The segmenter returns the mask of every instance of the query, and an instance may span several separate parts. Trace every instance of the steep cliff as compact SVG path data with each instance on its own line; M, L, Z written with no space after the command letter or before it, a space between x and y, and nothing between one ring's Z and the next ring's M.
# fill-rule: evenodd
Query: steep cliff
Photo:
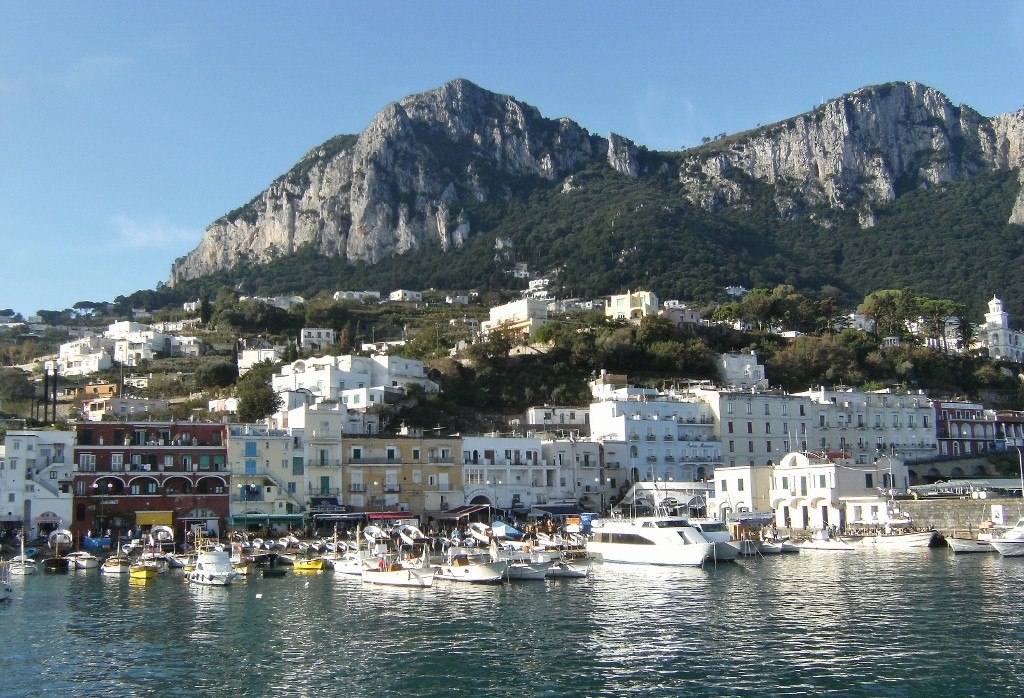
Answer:
M571 176L589 166L604 166L635 179L673 171L686 200L709 211L750 205L751 181L774 187L774 205L780 218L799 216L818 206L856 210L863 227L874 224L873 207L911 191L999 169L1020 169L1024 161L1024 111L987 118L965 106L955 106L937 90L915 83L893 83L860 89L788 120L718 140L678 154L649 153L619 135L593 136L569 119L545 119L533 106L483 89L466 80L457 80L385 107L359 136L338 136L310 152L296 166L248 204L211 224L198 248L173 264L171 282L194 278L241 263L260 264L307 247L323 255L373 263L391 255L407 253L432 240L445 249L461 246L475 231L464 209L468 204L507 201L529 186L558 186L567 193L578 186ZM1009 221L1024 224L1024 186Z

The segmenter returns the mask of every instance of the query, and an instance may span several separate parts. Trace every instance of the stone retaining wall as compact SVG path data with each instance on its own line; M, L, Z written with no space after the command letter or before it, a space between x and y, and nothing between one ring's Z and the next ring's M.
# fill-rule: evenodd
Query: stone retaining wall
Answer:
M966 498L945 498L909 500L900 500L896 502L896 508L911 516L916 525L920 527L932 526L941 533L946 535L954 531L977 531L981 522L992 519L992 505L999 505L1003 507L1005 525L1012 526L1024 512L1024 501L1020 498L1010 498L1002 497L983 499Z

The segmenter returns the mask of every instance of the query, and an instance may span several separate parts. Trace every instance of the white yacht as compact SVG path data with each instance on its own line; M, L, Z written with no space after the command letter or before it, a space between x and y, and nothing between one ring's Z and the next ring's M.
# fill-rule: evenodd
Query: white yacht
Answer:
M232 566L229 553L225 551L208 550L198 553L195 569L186 573L186 579L193 584L208 586L228 586L239 576Z
M691 518L688 522L701 533L705 538L714 543L713 560L717 562L735 561L740 551L739 543L734 544L726 522L717 519Z
M615 562L675 566L701 566L706 562L714 560L714 544L689 523L688 518L677 516L646 516L634 518L620 518L596 519L592 521L592 538L586 544L586 551L596 559L606 562Z
M992 547L1003 556L1024 556L1024 517L1019 519L1014 527L1007 530L999 537L994 537L989 541Z

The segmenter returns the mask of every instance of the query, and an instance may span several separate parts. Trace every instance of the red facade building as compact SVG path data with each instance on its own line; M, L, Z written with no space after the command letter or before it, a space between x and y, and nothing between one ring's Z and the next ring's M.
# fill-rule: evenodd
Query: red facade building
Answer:
M137 534L154 525L172 526L177 542L196 525L217 535L224 532L230 509L230 474L226 457L226 425L213 423L173 422L83 422L76 425L75 466L71 529L77 538L90 532L96 537L109 530L114 537Z

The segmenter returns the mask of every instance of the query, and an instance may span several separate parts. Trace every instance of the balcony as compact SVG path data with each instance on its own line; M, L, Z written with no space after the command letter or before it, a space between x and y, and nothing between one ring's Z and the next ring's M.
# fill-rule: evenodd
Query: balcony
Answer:
M665 462L674 462L675 460L674 456L670 454L669 454L664 457Z
M351 483L348 487L348 492L353 493L363 493L367 492L367 487L365 484L357 483Z
M665 434L664 436L664 440L667 441L674 441L675 437L671 434Z
M646 441L651 442L655 441L657 437L653 434L648 434L646 437Z
M304 463L306 468L329 468L327 467L339 468L343 465L341 459L314 459L312 460L308 460Z
M400 465L404 463L403 459L399 458L390 458L382 456L361 456L357 457L348 457L348 464L375 465Z
M397 493L401 491L400 485L393 483L389 483L384 485L383 490L386 493Z

